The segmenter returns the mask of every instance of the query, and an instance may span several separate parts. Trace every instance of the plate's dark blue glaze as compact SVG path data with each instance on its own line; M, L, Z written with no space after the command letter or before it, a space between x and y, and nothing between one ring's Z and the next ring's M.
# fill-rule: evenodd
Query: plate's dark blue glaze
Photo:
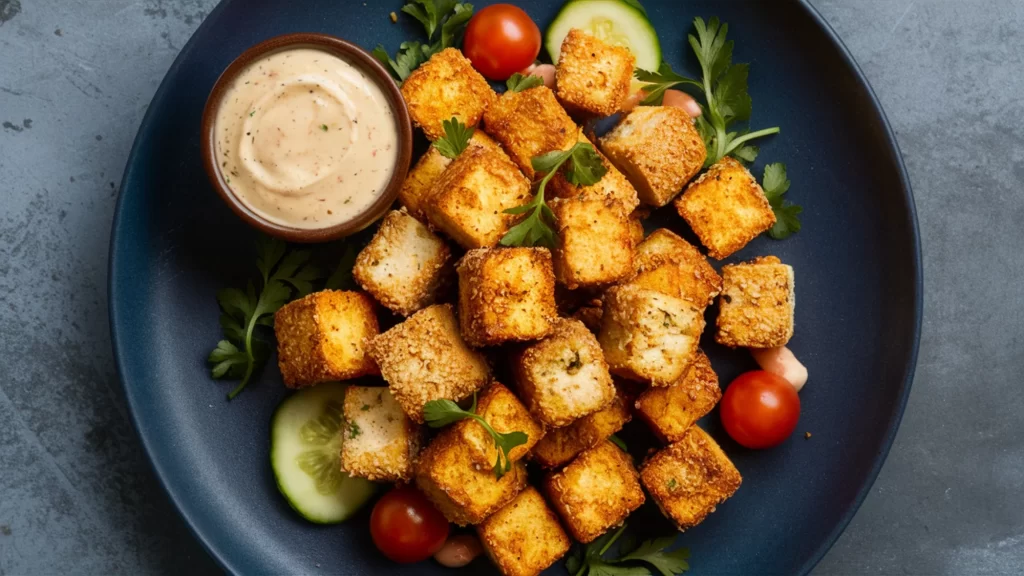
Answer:
M694 16L721 16L736 40L735 61L750 62L755 127L781 125L783 135L763 141L755 173L767 162L786 162L793 185L787 197L804 206L804 230L785 242L759 238L733 259L773 253L795 267L797 280L797 330L791 346L810 369L811 379L801 395L803 411L797 434L778 449L756 452L743 450L723 436L715 413L703 423L720 440L744 476L743 488L703 524L679 537L692 550L692 574L788 574L809 572L848 523L873 481L892 442L906 400L915 362L921 311L920 251L912 198L894 138L868 86L838 39L811 7L797 2L645 1L668 62L693 74L695 64L683 40ZM393 25L387 17L402 1L290 0L227 0L214 10L179 56L153 100L129 159L113 229L110 276L110 308L115 354L137 428L157 472L180 511L213 556L233 573L286 573L377 574L396 569L376 553L367 533L367 511L339 527L316 527L297 517L277 492L268 463L268 426L272 411L286 392L272 366L233 403L224 401L230 384L211 382L204 357L220 336L215 291L252 275L252 232L230 212L209 186L201 164L199 130L204 101L217 76L243 49L276 34L305 31L329 32L370 48L380 42L392 50L417 32L411 25ZM748 355L707 345L723 384L752 365ZM668 534L672 528L648 506L633 524L642 534ZM519 1L543 28L555 15L556 2ZM446 573L436 564L402 568L402 573ZM486 561L477 561L469 571L490 571ZM685 229L680 219L665 214L664 221Z

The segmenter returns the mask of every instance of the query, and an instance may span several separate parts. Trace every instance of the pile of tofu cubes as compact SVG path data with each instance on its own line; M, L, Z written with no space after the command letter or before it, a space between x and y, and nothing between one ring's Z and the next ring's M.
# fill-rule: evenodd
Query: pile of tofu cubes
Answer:
M705 326L704 310L718 298L717 341L731 347L783 346L793 334L793 270L772 256L724 267L721 277L697 247L665 228L645 236L641 221L651 210L672 202L714 259L726 258L772 225L775 219L761 188L744 166L726 157L695 180L707 153L691 119L679 108L651 106L634 108L598 143L607 172L597 184L579 187L558 174L547 188L559 235L555 248L499 246L499 241L521 217L503 212L531 201L536 178L530 158L588 140L572 117L603 116L618 111L629 94L634 61L630 52L574 30L563 43L555 91L543 86L498 96L457 49L442 50L407 78L402 89L413 119L431 140L443 136L442 121L455 117L477 129L466 151L451 161L432 147L413 168L400 194L401 208L389 213L355 263L354 278L365 291L323 291L286 305L275 317L280 366L286 385L299 388L327 381L380 375L381 386L349 386L343 416L361 433L345 435L342 459L347 474L383 482L413 482L453 524L475 526L486 551L504 575L537 574L568 552L571 537L586 544L619 525L649 497L681 531L696 525L740 487L741 475L713 439L694 424L722 398L717 376L698 343ZM498 432L524 431L529 441L509 453L512 470L498 479L493 470L497 450L487 432L474 420L462 420L426 438L423 404L434 399L461 401L477 393L477 412ZM637 468L632 457L607 440L636 415L665 443ZM383 306L405 320L380 333L377 307ZM528 485L527 463L546 471L538 487Z

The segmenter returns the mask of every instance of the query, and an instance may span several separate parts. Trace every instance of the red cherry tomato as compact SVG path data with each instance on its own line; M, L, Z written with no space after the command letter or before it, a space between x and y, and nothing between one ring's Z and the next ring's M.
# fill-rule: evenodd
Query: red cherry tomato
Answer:
M492 80L506 80L514 73L522 71L533 63L539 53L541 46L541 34L539 28L521 8L508 4L495 4L476 12L469 21L464 38L463 52L477 70L486 77Z
M736 378L727 388L720 405L720 412L724 428L734 440L747 448L756 449L766 448L778 445L791 435L797 424L800 412L800 402L798 394L790 383L780 376L764 371L750 371Z
M408 486L403 486L394 489L383 496L377 503L373 509L370 522L371 536L378 549L391 560L401 563L409 563L421 561L431 557L444 545L449 533L449 524L443 515L415 488Z

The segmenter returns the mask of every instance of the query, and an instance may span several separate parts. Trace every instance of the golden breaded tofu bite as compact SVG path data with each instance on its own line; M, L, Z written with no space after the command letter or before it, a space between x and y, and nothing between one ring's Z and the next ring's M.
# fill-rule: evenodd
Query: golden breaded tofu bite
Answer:
M432 305L416 313L371 341L368 352L380 366L382 376L388 383L392 393L405 412L414 422L424 423L423 407L426 402L438 399L461 400L484 386L489 381L490 369L484 357L468 347L461 337L451 305Z
M576 111L598 116L609 116L619 111L629 96L635 62L635 58L628 48L609 44L579 29L571 29L563 41L556 69L556 94L563 105L570 111Z
M527 487L513 500L477 526L477 533L485 551L504 576L536 576L553 564L570 550L571 543L553 511L549 508L541 494L534 487Z
M639 205L639 201L636 190L629 181L595 146L594 148L601 160L606 172L602 178L593 185L578 185L570 182L561 170L549 180L546 190L552 197L564 198L575 198L580 197L596 200L617 200L628 213L636 210ZM580 132L577 141L593 145L584 133Z
M570 289L608 285L633 275L633 244L628 213L618 201L607 199L589 199L578 197L553 199L548 203L555 217L558 238L553 254L556 279Z
M401 92L406 101L412 121L422 128L431 141L444 137L443 122L455 117L469 127L478 124L484 112L495 100L497 96L486 80L473 68L471 63L458 49L449 48L435 54L425 63L411 73L402 85Z
M482 147L466 149L435 182L430 192L426 208L427 216L431 224L449 236L466 249L492 247L496 245L521 215L505 214L505 210L528 203L532 197L529 182L501 150Z
M631 215L629 220L631 240L633 241L634 246L638 246L645 238L646 232L644 228L643 222L649 215L646 210L636 210Z
M505 434L516 431L523 432L527 437L527 442L512 449L507 456L513 462L522 459L544 435L544 429L535 421L526 408L514 394L502 384L493 382L478 395L476 413L482 418L498 433ZM470 447L470 455L474 463L482 469L493 468L498 456L498 450L495 446L493 439L480 423L473 419L465 419L451 425L462 441Z
M613 527L621 524L629 514L641 506L645 500L631 457L609 441L603 441L596 446L583 452L562 470L548 476L545 481L544 488L555 509L559 514L572 536L581 543L589 543Z
M795 283L793 267L781 263L777 256L758 257L750 262L723 267L723 289L719 301L716 341L721 344L732 347L769 348L782 346L788 343L794 332L795 298Z
M675 206L679 214L689 225L707 248L710 256L719 260L727 257L742 248L753 239L774 225L776 218L763 190L749 170L738 161L730 157L725 157L710 167L707 172L688 186L686 192L676 200Z
M513 360L513 371L518 391L524 403L536 418L550 427L565 426L578 419L608 406L616 394L610 374L597 339L579 320L560 319L555 322L550 336L517 352Z
M682 299L632 285L611 287L606 293L601 332L598 338L612 373L630 379L649 382L655 386L668 386L680 378L691 363L696 353L699 340L705 324L701 310Z
M349 386L346 390L343 411L345 422L343 427L342 468L348 475L380 482L397 482L411 479L415 462L421 443L423 430L408 418L386 387Z
M371 241L357 256L353 272L354 279L382 304L397 313L406 316L434 302L440 287L455 273L450 260L451 254L447 244L427 227L403 210L388 212Z
M709 435L697 426L691 426L678 442L671 444L649 458L642 466L640 475L643 485L664 515L676 524L681 532L698 525L720 504L733 495L742 483L741 475L723 451Z
M288 303L278 310L274 318L274 330L278 345L278 362L285 385L291 388L300 388L331 380L345 380L379 373L377 366L367 352L367 341L379 334L375 303L368 295L358 292L325 290Z
M515 497L526 485L527 479L525 465L521 462L513 463L511 469L499 479L490 467L477 468L473 463L470 453L470 447L461 440L452 428L441 431L422 452L416 466L415 484L450 522L462 526L479 523Z
M570 149L577 141L579 129L559 103L550 89L542 86L517 92L508 91L501 95L484 113L484 130L501 145L526 176L533 180L535 174L532 165L532 158L553 151Z
M497 345L504 342L533 340L545 336L551 330L551 320L557 316L554 294L555 283L550 252L545 248L519 248L470 249L457 265L459 281L459 316L462 333L467 342L474 347Z
M631 280L631 284L646 288L683 299L702 309L709 305L721 291L722 279L696 247L667 229L658 229L653 232L636 247L634 262L636 267L636 277Z
M441 154L436 147L430 146L409 173L398 194L399 201L411 215L422 221L426 220L426 204L434 184L450 164L452 160ZM479 130L475 130L469 141L467 149L478 148L486 148L500 151L500 146L483 132Z
M664 442L678 442L694 423L713 409L722 396L717 376L703 351L698 351L695 359L687 373L675 383L668 387L650 387L636 399L635 406L637 413L650 427L655 434Z
M641 203L658 208L667 205L701 169L706 158L706 147L688 114L680 108L659 106L638 106L624 117L613 129L600 139L601 150L629 179L636 189Z
M594 446L621 430L623 426L631 420L628 395L621 390L617 390L614 400L607 407L579 419L564 427L549 430L533 449L532 453L533 459L545 468L556 468L568 462L581 452Z

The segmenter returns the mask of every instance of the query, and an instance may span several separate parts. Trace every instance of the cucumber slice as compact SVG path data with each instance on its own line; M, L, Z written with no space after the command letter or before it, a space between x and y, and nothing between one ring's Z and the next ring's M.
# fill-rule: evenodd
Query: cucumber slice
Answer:
M279 489L294 509L305 518L315 523L330 524L342 522L360 508L374 494L376 486L365 479L353 478L342 472L340 459L343 418L342 413L345 385L338 383L326 383L296 393L289 397L277 408L271 423L271 463Z
M636 67L646 70L657 70L661 63L661 53L659 40L653 26L641 10L625 0L571 0L565 4L548 29L546 35L546 47L553 62L557 64L562 42L570 29L577 28L584 30L609 43L625 46L631 50L636 58Z

